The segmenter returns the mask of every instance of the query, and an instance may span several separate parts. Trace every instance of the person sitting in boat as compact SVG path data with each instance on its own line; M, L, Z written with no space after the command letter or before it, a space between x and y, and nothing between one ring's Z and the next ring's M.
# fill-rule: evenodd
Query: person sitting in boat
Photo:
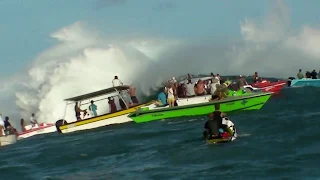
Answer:
M186 93L186 97L194 97L195 95L195 90L194 85L191 80L192 79L188 80L187 84L185 84Z
M9 135L12 134L18 134L18 131L13 127L9 121L9 117L7 115L5 118L4 124L5 130L5 134Z
M311 79L311 74L308 70L305 75L305 78L310 79Z
M230 79L228 78L230 77L227 77L225 83L229 86L231 83Z
M25 132L26 130L25 126L25 122L23 118L20 120L21 128L22 132Z
M299 79L303 79L304 77L303 73L301 71L303 70L299 69L299 72L297 74L297 78Z
M0 112L0 136L6 135L5 134L5 124L2 118L2 114Z
M239 80L239 76L235 76L234 80L232 82L229 86L229 89L235 91L236 91L240 90L239 83L240 85Z
M239 87L240 89L244 89L244 86L247 85L248 85L248 84L245 78L241 75L239 77Z
M75 114L77 121L82 120L81 116L81 112L85 113L83 115L84 118L87 113L86 110L81 110L79 106L79 104L77 101L75 104L74 111L75 109Z
M135 105L139 104L139 102L136 96L136 87L133 85L131 85L129 91L131 100L133 105Z
M209 139L221 138L221 133L223 133L227 127L226 125L222 124L222 118L226 116L226 114L220 111L220 106L219 104L215 104L215 111L209 114L209 120L207 121L206 122L204 126L204 138Z
M113 98L112 97L108 97L108 101L110 112L111 113L117 112L117 108Z
M253 82L256 83L260 80L259 75L258 77L258 72L255 72L253 76Z
M162 106L166 106L167 104L167 98L165 92L165 90L161 92L158 94L157 102L156 100L155 105L158 107Z
M33 128L34 127L37 125L38 125L38 123L35 117L35 116L33 112L30 118L30 122Z
M119 76L115 76L113 80L112 81L113 87L119 86L123 86L123 84L119 78L117 77Z
M316 71L314 69L311 73L312 80L313 79L317 79L317 75L318 75Z
M196 94L197 96L201 96L206 95L205 87L203 81L200 79L199 79L196 85L196 90L195 88Z
M127 108L127 107L123 99L122 98L118 98L119 104L122 110L128 109Z
M92 117L96 117L97 115L97 106L95 105L93 100L91 100L91 105L90 103L89 110L91 111Z
M187 78L187 80L191 80L192 79L192 75L188 73Z

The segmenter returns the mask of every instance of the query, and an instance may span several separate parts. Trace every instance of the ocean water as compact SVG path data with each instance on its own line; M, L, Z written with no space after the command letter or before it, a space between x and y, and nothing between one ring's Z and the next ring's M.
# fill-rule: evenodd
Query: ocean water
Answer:
M234 122L240 135L233 143L207 145L201 138L206 116L165 120L140 124L130 123L105 127L89 131L77 132L70 134L61 134L55 133L36 136L23 140L9 146L0 148L0 179L6 180L22 180L26 179L53 180L64 179L68 180L123 179L218 179L320 179L320 140L320 110L319 106L320 96L320 89L309 87L302 88L284 88L280 94L272 97L260 111L241 112L229 114L229 118Z

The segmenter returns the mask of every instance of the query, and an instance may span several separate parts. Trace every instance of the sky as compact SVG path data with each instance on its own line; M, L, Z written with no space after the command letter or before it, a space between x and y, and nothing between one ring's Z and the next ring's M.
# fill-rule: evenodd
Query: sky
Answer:
M0 46L2 57L2 67L1 76L10 76L24 69L32 60L36 55L54 43L54 41L48 36L53 32L62 27L80 20L85 20L91 25L108 34L130 33L137 34L163 35L181 38L200 38L208 35L220 37L240 36L239 23L246 17L260 17L264 15L271 4L269 0L243 0L239 1L207 0L196 1L190 0L91 0L34 0L30 1L20 0L2 0L0 3L0 32L1 39ZM314 0L303 1L297 0L287 0L286 3L289 6L292 19L292 25L296 27L302 24L316 24L319 20L317 13L320 1Z
M318 8L320 4L319 0L217 0L63 0L0 0L0 47L1 51L0 92L0 112L10 116L17 120L21 117L28 118L32 112L43 122L54 122L64 116L64 99L72 96L87 93L111 86L111 80L114 75L118 75L125 83L134 83L141 94L150 95L149 90L160 88L164 79L188 73L206 73L235 74L239 73L247 75L257 70L261 75L283 78L296 74L297 69L319 68L320 50L320 28ZM68 118L74 118L72 111Z

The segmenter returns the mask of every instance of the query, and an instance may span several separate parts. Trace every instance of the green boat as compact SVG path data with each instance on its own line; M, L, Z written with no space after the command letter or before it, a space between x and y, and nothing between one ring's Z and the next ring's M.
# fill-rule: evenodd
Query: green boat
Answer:
M230 96L224 99L215 101L211 101L205 96L198 96L190 98L186 98L178 99L177 102L178 106L170 107L157 107L153 104L149 106L142 107L133 113L129 114L130 118L137 123L149 122L150 121L187 116L196 116L205 115L210 113L214 111L214 105L218 103L220 104L220 110L227 113L229 112L245 110L260 110L263 106L269 99L273 93L271 92L251 92L249 93L243 93L242 95Z

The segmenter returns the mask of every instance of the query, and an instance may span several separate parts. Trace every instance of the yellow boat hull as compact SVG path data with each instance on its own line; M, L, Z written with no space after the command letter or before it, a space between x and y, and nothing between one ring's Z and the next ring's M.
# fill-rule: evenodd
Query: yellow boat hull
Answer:
M148 106L154 102L150 102L148 103L147 103L136 106L123 110L114 113L108 114L103 115L83 120L77 121L70 123L64 124L58 127L57 125L57 128L61 131L59 132L66 133L81 130L91 129L100 127L113 124L118 124L132 121L132 119L128 117L129 114L134 112L140 108L144 106Z

